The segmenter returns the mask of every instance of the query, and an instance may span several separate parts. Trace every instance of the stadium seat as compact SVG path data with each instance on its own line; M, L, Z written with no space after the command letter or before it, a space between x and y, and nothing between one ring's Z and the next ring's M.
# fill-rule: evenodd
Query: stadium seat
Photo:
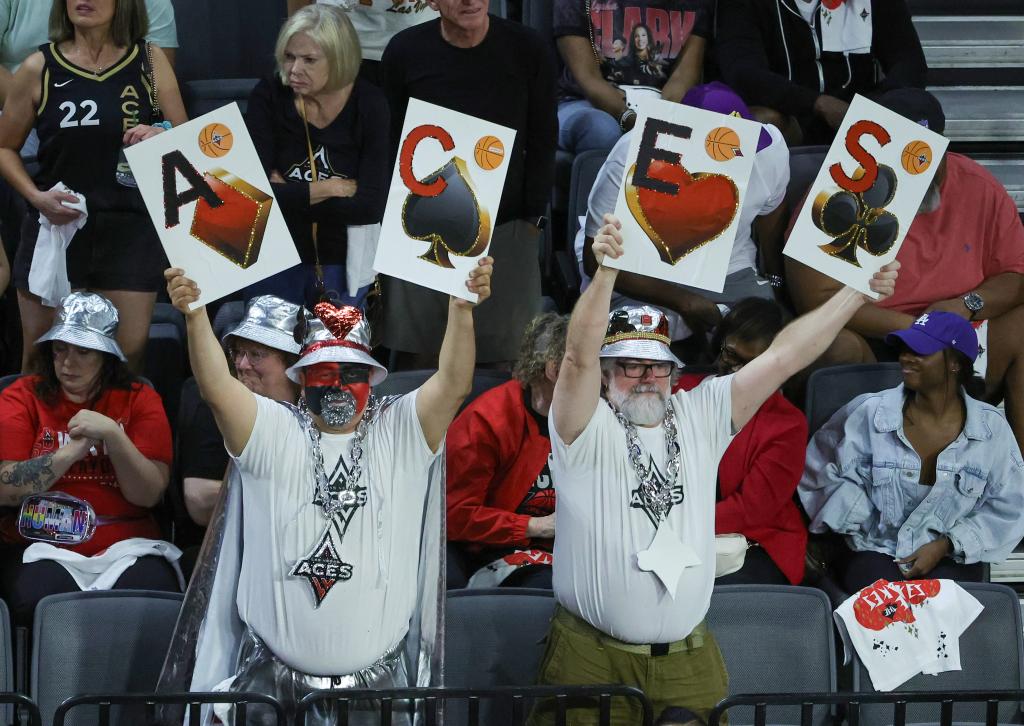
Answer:
M167 323L175 325L178 329L182 340L185 340L187 336L187 330L184 315L176 309L169 303L161 302L157 302L154 307L151 323Z
M196 79L230 79L248 76L261 76L271 71L274 65L273 52L278 32L287 12L285 0L263 0L256 2L229 0L214 2L207 0L172 0L178 30L179 46L176 56L176 73L179 83Z
M985 608L959 639L962 670L930 675L917 675L899 687L899 691L942 691L950 693L968 690L992 691L1005 689L1024 690L1024 643L1020 603L1017 593L1007 585L988 583L959 583ZM953 722L985 723L985 703L954 705ZM907 724L939 722L939 713L937 706L907 704ZM892 706L862 705L860 715L862 724L891 723ZM999 704L999 723L1020 723L1023 715L1019 703L1006 702ZM854 672L854 690L873 692L874 688L866 668L856 658Z
M730 695L781 692L794 693L835 692L837 680L832 608L828 598L822 591L813 588L771 585L728 585L715 588L706 621L718 643L727 666ZM768 709L768 724L800 724L799 707ZM730 709L729 720L733 726L753 724L753 710L749 708ZM830 720L828 708L817 709L812 723L821 726Z
M436 372L433 368L391 372L384 382L374 388L374 392L378 397L388 395L399 395L411 392L419 387ZM474 374L472 390L463 403L460 411L482 393L511 379L511 374L506 371L486 369L477 369Z
M23 375L19 373L14 373L0 377L0 391L2 391L8 386Z
M790 180L786 190L785 201L787 209L795 210L812 184L823 162L828 150L828 146L808 146L794 147L790 149Z
M219 108L232 102L238 103L240 112L244 115L247 107L247 102L253 88L258 80L254 78L232 78L224 79L192 80L182 85L183 100L191 119Z
M540 663L545 647L543 643L555 603L552 591L523 588L497 588L489 589L451 591L447 593L444 678L446 686L456 688L486 688L496 686L526 686L535 684ZM511 721L508 709L496 704L484 703L481 709L481 723L490 726L504 726ZM460 726L465 723L465 707L455 704L449 708L445 723L451 726Z
M168 418L173 424L176 419L181 386L185 378L185 341L178 326L173 323L151 323L145 351L145 376L162 398Z
M152 692L156 686L182 602L182 595L176 593L122 590L58 594L45 597L39 603L35 613L31 677L31 696L40 707L45 725L51 723L56 706L68 697L81 694ZM146 722L141 711L127 708L114 710L111 723L120 726L134 726ZM72 712L68 726L83 726L96 723L96 713L88 709Z
M242 319L245 313L245 304L240 301L231 301L223 304L218 310L213 322L214 331L218 341L231 329L237 325Z
M568 205L567 234L564 249L555 251L556 274L560 275L567 294L571 299L579 294L581 282L575 248L575 239L580 226L578 217L587 215L589 195L600 170L609 152L602 150L590 150L577 155L573 161Z
M902 381L899 363L869 363L828 367L816 371L809 377L807 385L806 408L810 435L812 435L831 418L833 414L856 397L864 393L881 391L899 385Z

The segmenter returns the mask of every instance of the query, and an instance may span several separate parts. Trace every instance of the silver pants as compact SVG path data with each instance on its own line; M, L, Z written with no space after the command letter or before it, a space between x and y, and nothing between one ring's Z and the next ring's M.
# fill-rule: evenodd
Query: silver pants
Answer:
M284 707L289 724L294 718L298 702L312 691L331 689L402 688L410 686L401 643L370 666L354 674L335 676L315 676L295 670L283 663L251 629L247 629L240 647L235 678L229 690L235 692L253 692L267 694L277 699ZM351 703L348 723L352 726L376 726L379 722L377 701L356 701ZM306 716L306 726L335 726L340 706L336 702L318 701ZM272 726L275 722L271 711L257 706L247 708L246 726ZM396 726L411 726L413 712L406 703L395 704L392 723ZM227 709L223 715L217 713L226 724L234 723L232 709Z

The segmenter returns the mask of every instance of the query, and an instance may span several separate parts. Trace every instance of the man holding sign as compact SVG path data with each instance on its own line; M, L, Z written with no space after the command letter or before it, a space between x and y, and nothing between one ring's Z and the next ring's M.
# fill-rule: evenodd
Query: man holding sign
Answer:
M919 147L889 166L900 186L928 171L935 173L919 205L900 215L900 229L908 229L898 255L903 267L900 292L891 298L866 305L855 315L823 357L822 363L833 364L896 360L896 351L883 341L888 332L908 328L920 314L934 310L953 312L973 322L982 348L974 370L986 380L986 400L994 402L1005 396L1007 416L1019 444L1024 445L1024 338L1019 334L1024 327L1024 232L1014 203L1000 183L979 164L961 154L927 155ZM842 286L831 270L805 256L786 260L789 289L798 313L815 308ZM901 88L878 99L883 107L940 135L946 121L938 101L926 91ZM863 244L853 250L866 267L875 263ZM792 245L808 240L794 231L785 251L789 256ZM895 139L887 144L907 151L913 142L902 145ZM871 214L877 228L885 215ZM797 231L803 209L793 221ZM818 198L812 189L809 204Z
M668 348L667 326L659 312L649 308L619 309L607 315L618 271L605 263L624 254L619 220L609 214L592 247L599 269L574 310L551 409L552 476L559 482L553 585L558 603L540 676L541 683L579 684L620 683L641 687L673 723L682 721L672 710L684 707L703 719L726 693L726 671L715 641L704 623L715 575L714 521L715 489L719 461L732 437L788 377L817 357L867 298L847 287L815 311L789 324L765 352L735 374L707 379L694 389L670 394L673 373L678 363ZM897 262L872 276L871 289L886 298L894 291ZM615 702L611 724L632 726L641 720L632 703ZM553 723L553 704L541 704L531 719L533 726ZM568 724L592 723L572 714Z
M294 336L303 342L299 360L286 373L303 388L298 408L256 395L232 377L203 307L190 309L201 293L179 268L167 270L169 296L176 308L186 315L191 363L201 393L210 406L233 462L223 542L206 593L210 593L191 683L192 690L256 691L275 695L293 714L297 701L313 690L328 688L377 688L438 685L440 597L441 525L443 479L436 461L448 426L471 387L474 362L473 305L452 296L438 372L413 393L399 397L376 400L369 390L388 374L369 354L369 328L359 309L322 302L302 314ZM466 286L481 302L490 296L491 260L484 256L470 274ZM330 703L315 709L314 724L335 723ZM357 705L354 724L376 723L376 717Z
M388 45L381 60L382 82L391 110L393 148L401 155L406 117L413 115L412 98L478 119L507 127L516 133L514 143L496 146L484 133L470 141L470 153L461 155L465 167L460 169L471 187L484 187L489 176L505 174L499 202L486 209L491 231L488 254L495 258L499 272L493 290L494 301L483 310L477 326L477 352L479 362L513 361L518 353L518 343L528 322L541 310L539 247L554 175L554 157L557 140L554 63L549 46L534 29L488 14L489 0L428 0L430 7L441 12L439 18L399 32ZM405 354L403 364L418 367L434 367L447 296L407 282L426 284L428 275L398 277L390 270L385 291L385 346ZM419 144L412 166L419 181L425 181L416 162L435 142ZM472 245L451 245L470 257L480 254ZM423 253L424 244L410 245L407 255L414 259ZM386 213L381 246L388 242ZM448 184L449 195L465 185ZM433 231L416 224L421 237ZM462 213L451 217L460 220L474 215Z

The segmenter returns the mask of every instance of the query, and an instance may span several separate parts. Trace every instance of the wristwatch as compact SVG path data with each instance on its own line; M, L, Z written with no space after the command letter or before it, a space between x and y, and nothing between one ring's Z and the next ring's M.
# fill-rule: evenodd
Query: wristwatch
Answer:
M984 301L982 297L979 293L973 291L963 296L963 302L968 311L971 313L969 319L973 321L978 313L984 308Z
M623 132L627 131L627 123L635 120L637 114L635 110L627 105L625 109L619 118L619 124L620 128Z

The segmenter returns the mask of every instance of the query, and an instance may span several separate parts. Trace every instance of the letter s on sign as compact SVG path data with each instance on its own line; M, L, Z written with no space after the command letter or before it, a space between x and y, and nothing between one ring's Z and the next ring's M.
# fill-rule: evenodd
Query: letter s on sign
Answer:
M861 137L866 134L875 138L882 147L890 142L891 138L889 134L882 126L875 122L867 120L861 120L853 124L847 131L845 145L848 152L857 162L864 171L863 175L855 179L847 176L839 163L835 163L830 166L829 171L832 178L841 188L852 193L862 193L868 190L874 183L878 174L878 165L875 159L860 143Z

